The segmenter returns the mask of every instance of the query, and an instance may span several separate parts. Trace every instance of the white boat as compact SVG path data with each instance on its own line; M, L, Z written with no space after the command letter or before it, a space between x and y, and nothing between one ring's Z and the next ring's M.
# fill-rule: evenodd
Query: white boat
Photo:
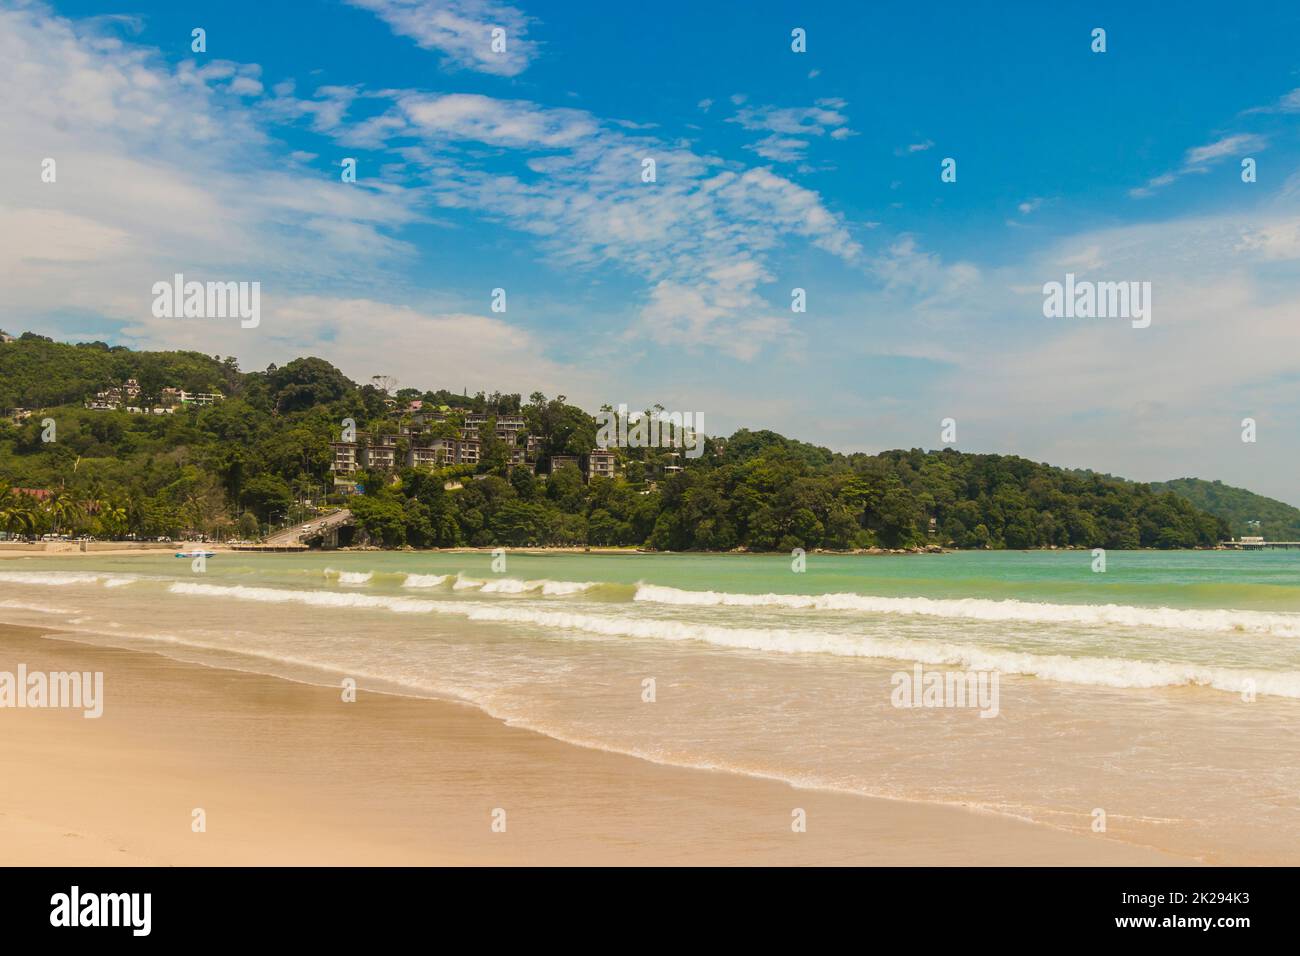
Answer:
M184 552L177 552L175 555L176 558L195 558L199 557L208 558L215 556L215 552L211 551L196 550Z

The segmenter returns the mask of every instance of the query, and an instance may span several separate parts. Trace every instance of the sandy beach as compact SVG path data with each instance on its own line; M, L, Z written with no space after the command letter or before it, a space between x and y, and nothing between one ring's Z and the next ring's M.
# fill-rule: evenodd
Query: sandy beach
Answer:
M104 671L106 708L100 720L67 710L0 709L0 762L11 770L0 778L0 854L8 865L485 864L1171 864L1187 862L1168 855L957 808L796 789L782 783L715 772L681 769L570 745L505 724L467 705L362 692L356 703L344 704L338 690L172 660L158 655L74 643L42 630L0 627L0 670ZM792 809L806 810L807 832L791 832ZM506 810L506 833L492 832L492 814L497 807ZM192 811L206 813L206 832L192 832Z

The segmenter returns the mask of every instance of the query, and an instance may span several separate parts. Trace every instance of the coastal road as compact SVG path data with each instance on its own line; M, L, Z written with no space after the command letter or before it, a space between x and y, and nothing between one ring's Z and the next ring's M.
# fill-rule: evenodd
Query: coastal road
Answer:
M351 522L352 516L349 510L343 509L324 516L311 519L269 537L265 541L265 546L288 547L303 544L303 539L317 537L326 532ZM304 524L311 526L311 531L305 533L301 530Z

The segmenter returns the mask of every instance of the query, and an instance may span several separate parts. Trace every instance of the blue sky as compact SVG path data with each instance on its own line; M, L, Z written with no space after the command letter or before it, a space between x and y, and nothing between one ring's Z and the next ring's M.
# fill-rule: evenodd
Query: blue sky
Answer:
M383 371L409 386L561 393L592 408L605 402L703 412L708 432L764 426L846 451L940 445L940 419L956 418L958 449L1004 452L1146 480L1192 475L1221 479L1299 503L1298 361L1300 8L1268 2L1234 14L1209 3L1133 10L1131 4L892 5L663 2L650 6L484 0L318 0L294 3L0 2L0 244L0 326L61 337L238 355L247 369L305 354L321 354L361 381ZM257 330L215 320L154 319L149 287L179 270L191 278L261 281L264 318ZM1069 272L1090 280L1152 282L1153 325L1136 330L1124 319L1044 319L1041 287ZM358 182L340 182L341 158L358 159ZM807 290L808 312L790 312L792 288ZM1242 418L1258 421L1258 442L1240 441ZM507 312L490 311L491 289L507 289ZM39 180L45 157L58 160L57 182ZM1254 158L1259 181L1242 183L1240 161ZM207 30L207 52L191 52L192 28ZM957 182L940 181L943 158L957 160ZM492 27L505 29L506 53L490 50ZM793 28L806 30L807 53L791 51ZM656 160L656 183L641 182L643 159ZM1106 29L1106 52L1090 50L1095 27Z

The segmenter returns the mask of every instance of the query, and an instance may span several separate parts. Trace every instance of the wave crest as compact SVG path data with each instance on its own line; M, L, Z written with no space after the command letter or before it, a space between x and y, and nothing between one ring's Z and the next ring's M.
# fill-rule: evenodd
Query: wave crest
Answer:
M1154 662L1128 659L1037 654L903 638L879 638L831 631L725 627L672 619L627 617L480 602L440 601L325 591L302 591L176 582L169 588L175 593L278 603L297 603L325 607L379 608L399 613L432 613L456 615L475 621L523 624L546 628L553 637L579 632L601 637L701 642L720 647L783 654L821 653L847 657L892 659L1035 677L1065 683L1118 688L1147 688L1196 685L1237 694L1250 688L1259 694L1300 699L1300 672L1251 671L1187 663Z
M1119 605L1078 605L970 598L960 599L938 599L915 597L883 597L846 593L815 595L787 594L743 594L709 591L694 591L640 583L632 600L666 605L761 607L909 615L1000 622L1046 623L1101 626L1154 627L1209 632L1241 632L1300 637L1300 614L1222 609L1184 609Z

